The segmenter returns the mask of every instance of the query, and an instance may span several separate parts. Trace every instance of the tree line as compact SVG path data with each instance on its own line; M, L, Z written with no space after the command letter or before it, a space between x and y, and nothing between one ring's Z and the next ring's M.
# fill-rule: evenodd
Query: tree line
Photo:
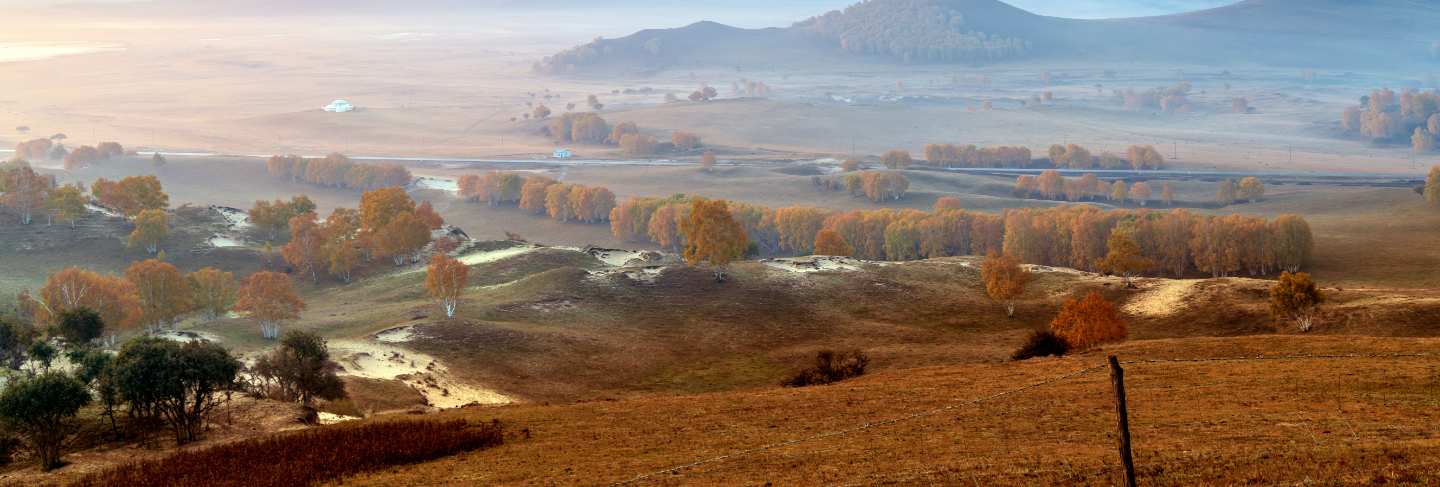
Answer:
M269 158L266 164L267 172L273 177L325 187L366 190L407 185L412 181L412 175L405 167L395 164L368 164L355 162L346 156L338 153L332 153L321 159L306 158L293 155L276 155Z
M1272 221L1244 216L1203 216L1186 211L1104 210L1086 205L1043 209L1007 210L1002 216L960 210L958 198L941 198L931 212L908 209L883 209L840 212L810 207L772 208L733 202L727 207L748 238L747 255L839 255L871 260L909 260L965 255L1008 254L1028 263L1101 271L1112 245L1129 245L1131 241L1111 241L1112 234L1125 235L1134 242L1135 258L1153 261L1154 265L1139 265L1136 273L1163 273L1176 276L1204 273L1221 276L1243 273L1258 275L1283 270L1297 270L1307 264L1313 251L1313 237L1307 222L1297 215L1284 215ZM688 237L677 223L688 217L690 197L674 196L667 198L632 197L615 208L611 217L612 235L623 241L652 243L672 250L684 248Z
M1117 180L1107 184L1103 182L1093 173L1086 173L1078 178L1066 178L1054 170L1047 170L1037 176L1027 175L1018 176L1012 190L1013 195L1020 198L1030 198L1072 202L1104 200L1121 205L1128 203L1146 206L1156 197L1167 207L1175 204L1174 188L1169 181L1161 181L1158 186L1159 195L1148 181L1140 181L1130 184L1123 180ZM1265 184L1257 177L1244 177L1237 181L1228 177L1216 183L1215 203L1222 208L1240 201L1253 202L1260 201L1265 196Z
M547 176L510 172L492 171L483 175L462 175L457 181L458 197L473 202L485 202L491 206L506 206L513 205L527 212L544 215L561 222L575 221L585 223L595 223L608 221L616 204L615 194L605 187L561 183Z
M56 134L47 138L37 138L17 143L15 150L15 158L20 159L37 161L41 160L62 161L66 170L75 170L100 163L105 160L125 155L126 151L121 144L114 142L102 142L94 146L84 145L79 147L72 151L67 148L62 141L67 137L63 134Z
M698 134L682 131L673 131L668 141L662 141L651 135L641 133L640 128L633 122L621 122L613 126L597 113L567 113L558 117L550 118L542 128L542 133L560 143L568 142L601 145L609 145L619 147L626 155L634 157L646 157L668 153L690 153L703 147L703 140Z

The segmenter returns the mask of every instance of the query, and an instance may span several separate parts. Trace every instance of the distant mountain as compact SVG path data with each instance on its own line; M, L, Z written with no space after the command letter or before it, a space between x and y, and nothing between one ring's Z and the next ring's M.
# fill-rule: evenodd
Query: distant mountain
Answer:
M833 60L903 63L993 63L1024 59L1044 59L1215 64L1261 63L1271 65L1325 68L1391 68L1427 62L1434 42L1440 39L1440 2L1429 0L1248 0L1227 6L1174 15L1117 19L1081 20L1038 15L997 0L866 0L840 11L832 11L781 29L741 29L705 22L674 29L650 29L617 39L602 39L550 56L535 64L538 72L571 73L612 70L650 70L682 66L748 66Z

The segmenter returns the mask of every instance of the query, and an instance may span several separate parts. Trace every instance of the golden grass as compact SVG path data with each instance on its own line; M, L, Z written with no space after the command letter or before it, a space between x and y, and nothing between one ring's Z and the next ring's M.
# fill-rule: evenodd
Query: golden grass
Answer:
M1440 342L1430 340L1264 337L1134 342L1079 356L1014 363L983 363L885 371L830 386L635 399L556 406L528 405L444 413L465 418L495 417L531 432L532 438L496 449L348 480L347 485L562 484L609 484L678 465L794 440L790 443L648 478L641 485L874 484L1115 484L1118 480L1109 381L1104 370L972 405L971 401L1101 364L1104 353L1116 353L1126 360L1266 354L1431 353ZM1174 485L1302 482L1308 479L1347 484L1381 481L1421 483L1440 481L1440 465L1430 460L1440 449L1433 415L1439 357L1422 358L1357 358L1126 364L1126 373L1136 460L1144 484ZM866 423L956 405L954 410L859 430ZM849 434L816 438L847 429Z

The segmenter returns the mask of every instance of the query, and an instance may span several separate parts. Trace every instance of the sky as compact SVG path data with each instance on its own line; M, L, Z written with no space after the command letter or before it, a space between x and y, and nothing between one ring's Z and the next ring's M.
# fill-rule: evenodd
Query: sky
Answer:
M771 26L779 26L830 10L842 8L856 0L783 0L779 1L749 0L716 1L712 0L690 1L632 0L619 2L659 9L693 10L697 3L704 8L715 8L714 20L750 27L762 27L758 23L767 23ZM1232 3L1236 0L1004 0L1014 5L1039 14L1062 17L1091 18L1123 17L1168 14L1213 7ZM0 0L0 7L60 5L82 3L125 3L145 0ZM404 0L395 0L396 5L404 5ZM307 0L293 0L300 3ZM542 0L533 3L547 3ZM218 0L200 0L214 2Z

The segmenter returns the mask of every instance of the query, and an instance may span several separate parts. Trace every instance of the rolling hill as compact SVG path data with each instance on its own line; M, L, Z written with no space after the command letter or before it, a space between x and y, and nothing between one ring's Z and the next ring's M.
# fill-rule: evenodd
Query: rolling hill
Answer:
M869 0L782 28L742 29L706 22L673 29L650 29L617 39L602 39L547 57L536 64L536 71L551 73L641 71L684 66L768 66L839 62L924 63L993 63L1020 60L1111 63L1124 62L1154 62L1223 65L1252 63L1333 69L1395 67L1426 62L1435 35L1426 27L1440 21L1440 12L1427 2L1408 0L1379 0L1370 2L1282 0L1248 0L1224 7L1166 16L1092 20L1068 19L1034 14L998 0Z

